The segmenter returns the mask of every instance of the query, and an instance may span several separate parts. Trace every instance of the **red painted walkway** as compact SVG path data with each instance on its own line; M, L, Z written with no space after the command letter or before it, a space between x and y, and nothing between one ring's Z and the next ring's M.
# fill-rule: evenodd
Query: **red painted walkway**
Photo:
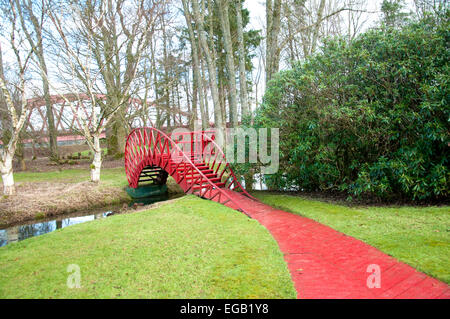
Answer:
M182 132L169 136L163 132L154 128L140 128L132 131L128 137L125 150L125 168L130 187L135 188L142 182L151 182L158 185L165 183L170 174L185 192L212 200L241 211L258 221L269 230L283 252L299 298L450 298L450 289L446 284L417 271L411 267L354 238L345 235L310 219L276 209L252 199L242 186L228 163L222 150L215 142L214 131ZM381 275L381 288L368 288L367 282L372 273L367 272L370 265L378 265Z
M277 242L285 258L297 291L297 297L310 299L347 298L395 298L406 299L419 298L423 299L436 298L450 299L450 287L446 284L428 276L374 248L352 237L347 236L329 227L304 217L275 209L269 206L250 199L235 192L228 191L245 211L249 216L255 219L267 228ZM367 280L371 273L366 270L370 264L379 265L381 272L381 288L367 288ZM232 207L231 202L228 206Z

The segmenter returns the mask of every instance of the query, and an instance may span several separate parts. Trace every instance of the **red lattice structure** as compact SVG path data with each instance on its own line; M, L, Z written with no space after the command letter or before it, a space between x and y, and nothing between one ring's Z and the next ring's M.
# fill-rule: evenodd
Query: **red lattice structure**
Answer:
M133 130L128 136L125 149L125 168L129 186L135 188L144 183L164 183L168 175L172 176L178 185L188 194L193 194L206 199L212 200L232 208L247 213L240 203L243 195L248 198L256 200L244 189L228 163L222 150L214 140L215 136L214 131L205 131L174 133L169 136L156 128L139 128Z
M85 113L87 119L91 119L84 104L86 102L91 100L87 94L67 94L63 96L55 95L50 96L50 101L52 105L53 113L55 120L55 129L61 133L67 133L72 131L75 129L80 130L81 126L76 114L71 114L72 115L69 123L65 123L64 112L70 111L72 113L69 105L67 105L66 99L71 102L75 102L75 107L77 111L80 109ZM31 110L28 117L27 126L27 130L36 134L45 135L48 128L46 117L46 100L42 97L35 97L37 98L28 99L27 102ZM98 95L97 98L106 98L102 95Z
M81 93L71 93L63 95L54 95L50 96L50 101L52 108L55 121L55 128L59 135L73 135L73 133L82 129L77 113L81 112L88 121L89 125L91 120L90 107L86 107L91 102L91 98L87 94ZM31 109L27 120L26 130L34 136L46 139L48 128L46 113L46 100L42 97L37 97L26 100ZM143 100L136 98L130 98L125 108L125 113L134 115L133 118L139 122L138 126L147 125L154 126L155 124L152 119L156 108L165 109L161 106L157 106L151 102L146 103L146 112L149 113L146 117L146 124L139 115L141 110L143 110ZM170 109L170 112L175 113L179 118L189 116L189 114L180 110ZM106 95L97 93L96 98L100 100L106 99ZM67 101L73 102L76 113L75 115ZM181 118L179 123L175 123L175 125L181 125Z

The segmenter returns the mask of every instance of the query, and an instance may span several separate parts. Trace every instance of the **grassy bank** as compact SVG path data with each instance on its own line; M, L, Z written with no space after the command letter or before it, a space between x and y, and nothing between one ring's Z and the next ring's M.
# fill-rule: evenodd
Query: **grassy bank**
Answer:
M341 232L359 239L404 262L421 271L446 282L450 284L450 207L410 207L406 206L396 207L350 207L318 201L300 197L260 192L253 194L262 201L272 206L310 218L327 225Z
M295 298L296 294L281 252L276 243L265 228L242 214L213 202L187 196L175 202L163 205L155 209L137 213L115 216L69 227L44 235L8 245L0 249L0 298ZM69 274L66 269L71 263L80 266L81 288L69 289L66 284Z
M120 204L130 200L124 189L127 184L124 168L102 169L101 182L97 184L89 182L90 178L90 169L70 169L58 171L42 172L21 172L13 174L18 188L15 196L0 197L0 226L24 221L49 217L71 212L82 211L95 208ZM182 191L172 179L168 179L169 190L174 194Z
M14 180L19 184L25 182L59 182L74 183L88 181L90 180L90 169L67 169L59 171L59 170L44 172L22 172L14 173ZM124 167L118 168L101 169L101 183L105 186L125 186L127 185Z

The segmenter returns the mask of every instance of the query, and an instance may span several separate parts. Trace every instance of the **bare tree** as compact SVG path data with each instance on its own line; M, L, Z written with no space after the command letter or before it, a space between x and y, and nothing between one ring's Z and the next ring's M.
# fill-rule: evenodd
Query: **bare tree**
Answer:
M44 22L50 4L44 0L40 1L40 3L29 0L15 0L10 2L15 9L20 20L20 23L30 47L34 48L33 52L39 66L42 82L43 94L46 104L46 117L48 132L50 153L53 160L58 160L57 135L57 131L55 127L55 122L52 104L50 100L50 93L48 79L48 73L44 49Z
M102 154L100 146L100 135L119 112L124 111L131 98L131 88L137 72L137 67L142 57L142 48L151 38L148 33L153 30L157 7L143 8L143 1L139 1L140 10L144 12L132 27L130 31L122 18L122 11L112 13L111 3L103 1L100 6L95 8L89 4L84 7L71 7L71 21L62 20L55 13L50 13L50 18L61 40L60 44L63 62L66 68L60 76L65 82L65 89L70 92L75 92L77 98L71 100L55 85L50 86L63 98L70 107L74 116L80 119L81 132L95 156L91 166L91 181L96 182L100 181L100 172L102 161ZM125 38L121 45L126 46L126 57L127 61L123 78L121 77L123 69L116 70L111 68L123 66L120 60L111 65L110 61L122 58L119 52L122 48L116 45L118 40L112 41L112 47L100 47L111 43L105 40L106 36L115 37L115 32L108 33L106 22L116 13L121 17L120 21ZM142 19L149 19L145 25L148 29L146 34L132 39L136 28L143 28L139 24ZM90 102L87 107L89 118L85 117L86 112L79 112L78 102L87 98L83 94L87 95ZM82 34L82 47L79 42L74 41L71 36ZM112 92L109 89L121 89ZM100 44L99 39L106 41Z
M281 56L289 63L306 58L316 52L320 46L322 39L336 35L347 37L351 41L360 32L362 27L367 20L367 3L362 0L305 0L301 1L293 0L285 0L283 8L282 27L279 43L277 50L276 56Z
M107 0L94 1L94 0L71 3L71 9L81 12L79 17L77 32L71 34L71 41L77 41L91 52L94 58L92 62L95 64L107 93L107 103L116 106L124 94L129 94L124 100L128 99L133 92L138 89L134 84L136 78L138 63L142 57L145 48L149 46L151 39L150 34L155 31L157 23L161 22L161 17L165 12L167 0L141 0L131 1L119 0L115 1ZM113 154L123 154L127 132L126 120L124 110L118 110L108 129L108 151ZM131 89L126 92L127 87Z
M182 0L184 13L185 18L188 29L190 42L192 53L192 66L193 70L195 85L195 89L193 93L196 100L199 104L201 113L202 125L205 129L207 126L207 121L205 113L203 83L200 68L200 56L198 44L195 36L194 29L192 22L192 17L189 9L189 5L187 0ZM193 103L193 110L194 114L197 112L196 107L196 103ZM196 116L194 116L193 120L196 121Z
M280 51L278 48L279 44L279 37L281 25L281 12L282 0L266 0L266 59L265 64L266 80L266 84L279 69Z
M195 21L197 25L200 39L200 43L205 54L208 68L209 76L209 81L213 100L214 108L214 115L215 125L219 132L223 132L224 126L225 128L222 112L221 106L219 98L219 93L218 86L216 81L217 77L216 66L212 53L210 46L207 41L206 32L204 28L204 19L203 12L200 12L198 0L192 0L192 7Z
M11 30L9 43L15 56L15 66L14 70L18 76L18 84L16 85L6 80L4 72L2 54L0 45L0 86L3 104L1 103L6 109L6 116L1 123L2 130L9 130L8 140L3 140L4 134L2 134L2 146L0 149L0 168L3 184L3 194L12 196L15 192L15 187L13 173L13 166L12 164L17 145L21 132L29 113L29 106L27 102L26 89L26 74L34 48L24 46L24 38L18 27L19 24L16 10L12 6L8 16ZM18 99L13 98L13 89L7 86L13 86L18 93Z
M209 103L208 102L208 83L206 71L204 65L204 60L200 54L200 60L202 79L203 85L204 111L205 122L205 127L208 127L210 123Z
M419 17L423 17L426 12L430 12L435 13L439 12L441 10L450 8L449 7L449 1L447 0L414 0L414 2L416 9L416 13L417 13Z
M240 98L242 114L243 117L248 116L250 112L248 101L247 83L246 74L246 66L245 68L246 61L244 41L244 36L242 16L242 4L241 0L236 0L236 7L237 29L237 35L239 58L239 71L240 93Z
M237 127L238 125L237 97L236 80L236 71L234 62L233 49L231 37L229 15L229 0L218 0L219 8L219 14L221 27L223 34L224 40L224 44L226 55L226 63L228 74L228 79L230 101L229 105L230 111L230 115L231 123L233 127Z

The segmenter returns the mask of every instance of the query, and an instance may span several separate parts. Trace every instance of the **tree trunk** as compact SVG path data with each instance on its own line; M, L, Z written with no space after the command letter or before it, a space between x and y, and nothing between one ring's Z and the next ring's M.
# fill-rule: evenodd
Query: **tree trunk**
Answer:
M204 109L205 119L204 121L202 117L202 124L206 127L204 128L208 128L210 124L209 108L208 97L208 89L206 77L206 74L204 66L203 58L200 59L202 76L203 89L204 93L203 92L204 102Z
M198 96L199 98L198 76L195 71L195 62L192 63L193 73L192 94L192 112L190 109L189 95L188 89L189 91L189 86L186 86L186 99L188 107L188 111L190 114L188 121L190 127L193 127L195 122L197 119L197 108L199 101ZM202 108L200 107L201 113L200 111L200 115L201 119L203 116L202 112ZM194 56L194 52L192 52L192 56Z
M4 154L4 158L3 162L1 166L1 172L3 184L3 194L6 195L14 195L15 193L15 187L13 175L13 156L10 151L5 150L3 151L8 153Z
M272 70L271 76L278 72L279 68L280 56L279 43L278 42L280 32L281 24L281 8L282 0L273 0L275 1L274 6L274 15L272 35L272 50L271 54L272 58Z
M317 20L315 25L313 29L313 34L310 52L310 54L313 54L315 51L317 45L319 33L323 15L324 10L325 6L325 0L321 0L318 11Z
M108 153L109 154L119 157L124 154L126 138L126 126L124 122L125 110L121 109L114 116L111 122L110 127L107 131ZM117 102L113 100L110 100L111 105L117 105ZM108 97L112 95L114 94L108 94Z
M294 36L292 18L293 14L289 4L285 4L285 14L287 22L288 42L289 53L290 61L291 68L294 68L294 61L300 60L297 57L297 53L295 41Z
M44 96L46 104L46 114L48 131L50 155L52 160L58 160L59 158L57 143L57 129L55 126L55 122L54 118L53 107L50 97L49 82L48 84L47 70L43 54L43 50L42 53L39 49L39 58L41 66L41 76L43 83L43 88Z
M207 59L207 63L209 74L210 83L214 106L214 112L215 126L218 130L219 134L223 134L224 124L222 118L222 111L220 105L218 89L217 83L216 81L217 77L215 61L213 60L210 48L209 47L204 29L203 22L203 16L200 14L198 0L192 0L194 15L196 21L198 26L198 30L200 35L200 42Z
M14 108L14 106L7 103L6 96L2 91L6 90L2 56L1 43L0 46L0 82L1 86L0 95L0 107L4 108L1 113L2 117L0 118L2 127L3 133L1 137L3 144L3 148L0 148L0 171L2 178L4 188L3 193L5 195L13 195L15 192L14 180L13 175L13 159L15 151L14 145L12 148L8 147L9 139L14 138L9 134L10 130L10 126L12 125L11 116L11 111L8 116L2 113L5 111ZM9 136L5 139L7 131Z
M165 26L165 18L163 15L161 19L162 23L163 43L163 58L164 80L164 95L166 107L167 113L168 111L167 120L167 127L169 128L171 125L170 117L172 112L171 111L169 85L169 76L168 63L167 42L167 38Z
M229 94L230 120L232 127L238 127L237 100L237 93L236 86L235 69L231 36L229 19L228 6L229 8L228 0L219 0L219 14L221 22L221 26L224 38L224 45L226 53L226 63L228 74Z
M197 106L194 100L199 102L202 119L202 123L204 127L205 122L204 118L205 116L204 111L203 88L203 83L200 74L200 69L199 52L196 39L195 38L194 30L192 25L192 21L187 0L182 0L183 4L184 13L186 21L188 28L191 45L193 62L193 76L194 80L193 101L193 118L192 125L197 119Z
M94 135L93 139L94 145L93 151L94 155L94 157L93 161L91 165L91 181L97 183L100 181L100 176L102 161L102 151L100 145L100 140L99 135Z
M266 86L274 74L278 72L279 66L278 36L279 36L281 24L281 0L266 0L266 16L267 22L266 45Z
M36 16L33 10L33 2L23 3L16 1L16 6L17 6L23 29L27 37L29 43L31 47L35 47L33 51L37 58L39 63L41 77L46 108L47 127L49 140L50 158L57 161L59 158L57 144L57 128L56 130L53 110L53 106L50 97L50 92L48 78L48 71L46 65L44 54L43 36L42 35L43 27ZM22 13L22 8L26 11L25 14L32 23L34 31L36 37L36 41L34 41L31 35L28 31L25 22L25 17ZM43 6L40 10L45 11L47 7Z
M26 171L27 169L26 161L24 157L23 156L20 160L21 169L22 171Z
M189 73L186 72L186 76L184 78L184 88L186 95L186 99L187 109L190 114L191 111L191 102L189 96L190 98L190 88L189 84L190 80L190 76ZM195 93L193 89L192 98L192 102L194 102ZM195 80L194 83L195 85Z
M157 46L155 45L152 40L150 49L151 51L151 66L154 79L153 78L154 84L155 99L155 103L159 104L160 103L159 99L159 95L158 91L159 89L157 73L155 58L155 51L154 46ZM155 124L156 128L160 129L162 125L161 116L161 112L159 106L159 105L157 105L156 110L156 117Z
M270 77L269 72L270 74L271 66L271 55L270 53L272 49L272 42L271 44L272 38L271 34L273 27L273 0L266 0L266 44L265 65L266 85Z
M237 20L237 38L238 42L239 62L239 71L240 93L240 98L242 114L242 118L248 116L250 113L248 102L248 98L247 85L245 63L246 60L243 33L242 6L241 0L237 0L236 4Z
M22 143L17 143L15 154L15 156L18 162L21 171L26 171L25 153L24 146Z
M245 185L245 189L248 191L252 191L253 189L253 185L254 179L253 175L254 175L253 169L251 169L249 173L244 174Z
M224 77L224 69L219 65L217 66L218 74L218 85L219 101L222 112L222 117L224 121L225 125L228 120L226 116L230 114L226 112L226 108L224 107L225 103L225 89L223 81Z

